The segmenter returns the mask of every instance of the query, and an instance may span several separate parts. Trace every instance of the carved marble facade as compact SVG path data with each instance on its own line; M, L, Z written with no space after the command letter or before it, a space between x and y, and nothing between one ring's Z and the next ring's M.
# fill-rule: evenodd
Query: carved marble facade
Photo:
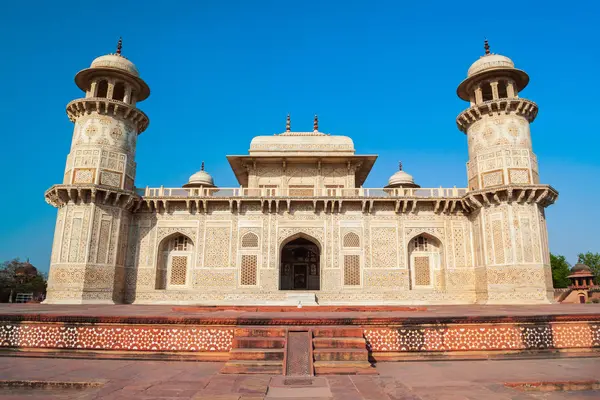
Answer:
M254 137L248 155L227 156L241 187L219 189L203 168L182 188L134 189L136 137L148 126L148 118L136 106L150 94L134 65L119 52L99 58L77 75L76 82L87 96L69 103L67 110L76 127L62 185L54 185L45 196L58 210L48 289L47 303L228 304L281 304L295 291L314 293L319 304L393 304L550 303L553 293L544 209L558 197L554 188L539 183L537 159L532 149L529 125L538 113L535 103L517 97L529 79L508 58L488 53L470 67L468 78L459 86L459 96L472 104L457 119L458 128L466 133L469 152L467 167L468 189L421 189L404 170L396 173L384 189L366 189L362 186L377 157L373 155L356 155L351 138L320 133L316 116L312 132L292 132L289 123L284 134ZM288 276L294 290L281 290L283 276Z

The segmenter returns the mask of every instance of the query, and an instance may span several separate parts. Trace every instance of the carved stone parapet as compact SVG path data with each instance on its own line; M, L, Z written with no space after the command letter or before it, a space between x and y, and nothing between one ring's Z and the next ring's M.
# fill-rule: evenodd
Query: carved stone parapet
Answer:
M45 199L47 203L55 207L59 208L69 203L78 204L96 203L117 206L129 210L135 209L141 201L141 197L134 192L102 185L84 184L86 185L55 185L46 191L45 195Z
M147 127L149 123L149 119L144 112L133 106L124 102L105 98L82 98L71 101L67 106L66 111L71 122L75 122L78 117L95 112L112 116L118 116L137 125L138 134L142 133Z
M558 192L552 187L548 185L508 185L489 188L468 192L462 199L463 206L470 211L477 209L504 202L527 204L539 203L542 207L546 207L554 203L558 196Z
M456 119L457 126L461 131L466 133L468 128L475 122L481 119L485 115L491 116L495 114L508 114L512 113L526 118L529 123L533 122L537 115L538 109L537 104L529 100L521 98L502 98L500 99L487 101L473 106L460 113Z
M209 203L227 203L230 212L240 212L243 203L260 203L263 213L270 213L289 212L293 203L302 203L311 202L315 210L319 209L326 213L337 213L342 212L342 205L350 203L359 203L364 213L371 213L377 211L377 205L384 203L392 204L397 214L417 213L422 205L429 205L433 207L433 211L437 214L446 214L451 215L466 212L471 209L464 202L463 198L454 197L450 198L394 197L370 198L348 197L224 197L208 197L144 196L134 210L143 209L147 211L160 213L169 211L173 205L182 204L187 212L208 212Z

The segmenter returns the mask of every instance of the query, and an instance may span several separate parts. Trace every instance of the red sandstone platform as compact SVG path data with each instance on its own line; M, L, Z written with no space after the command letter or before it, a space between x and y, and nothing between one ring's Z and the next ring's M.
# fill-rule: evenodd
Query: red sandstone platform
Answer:
M310 340L303 351L308 352L316 373L372 373L369 362L433 359L479 359L512 357L581 356L597 355L600 351L600 304L567 304L528 306L484 306L478 305L410 307L380 306L340 306L274 307L134 305L76 305L6 304L0 306L0 355L20 355L50 357L104 357L129 359L150 358L204 361L217 360L227 361L224 373L283 373L291 349L288 345L291 332L306 332Z
M363 325L462 323L536 322L567 321L600 321L600 304L512 305L501 306L495 305L377 306L306 306L302 308L277 306L183 306L161 305L55 305L33 304L0 304L0 321L23 321L56 322L148 324L225 325Z

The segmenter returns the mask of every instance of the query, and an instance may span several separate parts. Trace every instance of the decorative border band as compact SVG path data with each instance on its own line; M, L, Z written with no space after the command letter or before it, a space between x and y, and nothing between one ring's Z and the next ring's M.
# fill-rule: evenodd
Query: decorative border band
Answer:
M438 352L461 351L498 351L565 349L579 348L583 349L600 348L600 324L593 322L588 323L512 324L433 326L393 328L383 328L365 329L364 333L370 352Z
M146 326L108 325L45 324L31 323L19 324L5 323L0 325L0 347L9 348L38 348L80 350L95 350L169 352L227 352L231 351L234 332L233 328L214 329L210 328L183 326Z

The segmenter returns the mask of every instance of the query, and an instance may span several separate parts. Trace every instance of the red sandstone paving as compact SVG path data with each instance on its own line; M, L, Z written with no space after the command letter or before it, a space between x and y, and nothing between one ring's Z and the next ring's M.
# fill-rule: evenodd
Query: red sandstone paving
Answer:
M0 399L62 399L66 398L97 399L230 399L241 400L262 399L265 395L271 377L266 375L217 375L223 363L208 363L165 361L143 361L64 359L47 359L16 357L0 357L0 379L104 382L104 387L83 390L66 389L62 391L53 390L1 389ZM504 387L503 382L516 382L582 380L600 380L600 358L571 358L565 359L507 360L378 363L379 376L327 376L334 400L368 400L486 399L521 400L544 399L585 399L600 398L600 392L560 392L548 393L519 391Z

